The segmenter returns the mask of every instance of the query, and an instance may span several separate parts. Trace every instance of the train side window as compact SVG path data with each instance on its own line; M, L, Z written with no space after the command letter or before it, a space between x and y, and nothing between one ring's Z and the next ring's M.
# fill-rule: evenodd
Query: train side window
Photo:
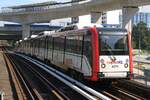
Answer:
M64 51L64 46L65 38L66 37L62 36L58 38L58 41L59 45L58 43L60 51Z
M59 50L60 46L59 48L59 37L55 37L54 40L54 50Z
M82 52L82 44L83 36L82 35L80 36L75 37L77 38L76 45L76 50L75 50L77 54L81 54Z
M38 40L40 41L40 49L41 49L43 45L42 40L43 39Z
M91 38L91 34L86 34L88 35L84 35L84 42L83 55L85 55L87 58L91 66L92 64L92 47Z
M42 48L44 48L45 42L44 43L44 39L43 37L41 41L42 43Z
M71 39L70 41L69 36L66 36L66 52L71 52Z
M45 48L45 38L42 38L42 44L43 42L42 48Z
M82 50L82 44L83 36L79 36L81 35L77 36L67 36L66 39L66 51L69 52L79 54L81 54Z
M38 39L36 39L36 49L38 49Z
M52 36L48 37L48 49L52 49L53 47L53 43L52 42L53 38L51 37Z

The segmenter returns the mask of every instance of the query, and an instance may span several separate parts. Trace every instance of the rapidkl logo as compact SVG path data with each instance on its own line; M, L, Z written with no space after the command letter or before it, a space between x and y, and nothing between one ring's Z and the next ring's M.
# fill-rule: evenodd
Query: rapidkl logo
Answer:
M112 60L114 61L108 61L105 63L110 64L123 64L123 61L119 60L120 61L116 61Z

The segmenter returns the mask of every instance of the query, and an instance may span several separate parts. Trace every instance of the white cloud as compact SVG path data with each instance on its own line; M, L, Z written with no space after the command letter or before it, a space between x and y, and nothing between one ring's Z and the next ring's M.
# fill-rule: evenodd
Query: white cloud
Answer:
M51 0L32 0L32 3L37 3L42 2L53 1Z
M120 10L116 10L114 11L108 11L107 14L107 24L119 24L119 14Z
M70 1L72 0L31 0L33 4L34 3L39 3L43 2L52 1L63 2Z
M140 7L139 13L140 12L146 12L150 13L150 5L146 6L144 6Z

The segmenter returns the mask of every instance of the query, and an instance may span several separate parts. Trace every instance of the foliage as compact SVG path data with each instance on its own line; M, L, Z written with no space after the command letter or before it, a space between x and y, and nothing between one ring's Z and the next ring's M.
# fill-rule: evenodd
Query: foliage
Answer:
M132 42L134 50L135 49L137 49L150 50L150 30L144 22L141 22L139 23L135 26L134 24L132 34L132 41L134 42Z
M14 46L15 44L15 40L9 40L7 41L10 46Z

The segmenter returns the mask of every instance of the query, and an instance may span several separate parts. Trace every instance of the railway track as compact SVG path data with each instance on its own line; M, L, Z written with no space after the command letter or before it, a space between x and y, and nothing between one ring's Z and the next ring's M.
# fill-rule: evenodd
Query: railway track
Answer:
M119 87L115 86L111 86L109 90L108 89L103 91L104 94L111 98L118 100L123 100L121 99L128 100L146 100L146 99L140 96L139 96L136 94L131 93L131 92Z
M6 62L10 75L11 74L10 76L12 77L12 81L11 82L13 85L13 90L15 93L14 99L19 100L25 100L30 99L34 100L40 97L39 96L36 92L37 91L33 90L27 82L27 81L23 76L15 65L13 61L5 54L4 53L4 58ZM18 92L19 90L19 94Z
M36 77L34 78L34 82L32 83L35 87L36 84L37 87L36 88L38 88L38 91L42 98L43 99L54 99L58 100L56 99L61 100L71 100L67 97L69 96L67 96L62 92L55 86L45 77L39 72L42 72L34 68L34 65L29 62L27 62L22 59L20 59L15 56L16 60L15 61L20 65L22 65L21 70L22 68L22 73L24 73L24 76L28 70L28 72L32 72L27 75L26 74L26 78L28 78L30 80L28 77L32 75L32 76ZM14 59L13 57L12 55L12 59ZM38 87L39 86L41 86L41 88ZM38 85L37 83L38 81Z
M103 89L97 90L98 89L94 89L98 91L101 93L102 93L112 99L121 100L122 99L137 100L137 99L140 100L144 100L148 98L146 97L141 96L137 93L129 90L127 90L121 87L119 87L116 85L112 85L109 87L107 87ZM42 65L46 65L41 63L40 63ZM123 83L122 84L123 86Z
M19 61L14 60L14 58L6 53L5 55L4 53L4 57L7 64L12 77L13 77L13 82L10 82L15 84L13 84L14 90L12 91L14 91L16 96L13 98L16 100L39 100L37 99L42 100L49 99L58 100L56 99L61 100L69 100L69 99L55 89L53 85L53 88L49 81L46 84L46 79L43 78L45 77L43 77L37 72L35 73L33 69L29 69L28 67L24 68L23 65L25 62L20 62L23 63L23 64L21 64L21 68L20 66L18 62ZM30 80L31 79L27 78L27 74L29 74L28 76L29 78L29 75L32 75L27 71L32 71L38 80L35 81L40 84L38 85L42 85L42 89L49 91L46 93L50 95L51 91L54 95L51 95L51 98L44 98L42 94L43 94L40 89L40 93L39 90L35 88L34 84L31 81L33 78ZM26 63L24 66L28 66L29 64ZM22 92L17 92L15 91L20 91ZM2 50L5 51L5 49ZM25 71L26 74L24 74ZM35 80L35 79L33 80L34 82ZM23 71L24 69L24 72Z
M111 99L107 97L92 89L86 86L81 83L77 82L76 80L72 79L64 75L57 75L59 74L63 74L59 72L52 70L54 71L47 70L47 73L46 72L46 68L44 69L43 67L43 73L42 70L38 67L43 65L39 62L40 63L35 62L32 58L33 63L32 61L32 64L31 64L31 62L30 62L31 65L29 65L28 66L30 66L30 68L27 68L31 70L31 68L32 70L32 72L33 72L39 75L41 75L37 77L42 77L44 81L45 80L47 80L47 82L50 81L49 79L45 79L43 78L46 78L46 75L49 75L50 77L50 74L47 74L49 73L53 74L55 79L56 79L56 77L60 80L51 80L52 81L62 83L62 81L65 86L62 86L61 89L59 86L59 90L61 90L67 93L69 95L65 96L72 100L77 100L75 99L81 100L79 99L84 100L82 99L86 100L85 99L95 100L100 99L108 100ZM39 70L37 73L37 69L33 69L31 67L31 66L36 66L36 68L40 69L40 73ZM27 66L27 64L29 64L29 63L29 62L25 61L23 64L22 62L22 65L25 65L25 63L26 62L27 62L26 65ZM68 90L66 87L66 84L68 88L69 87L70 90ZM29 58L28 59L26 58L22 60L24 60L26 59L27 60L29 60ZM75 95L77 94L77 96L73 96ZM65 79L66 77L68 78L66 79ZM46 81L43 82L46 83ZM63 87L65 88L63 89L62 87ZM50 86L49 83L48 85ZM57 87L58 89L58 84ZM67 90L66 92L66 88L67 89ZM45 76L44 75L45 73ZM70 94L71 93L73 94ZM68 97L69 96L71 97ZM30 60L31 61L31 59Z
M96 83L95 87L93 87L93 89L100 92L106 96L114 100L147 100L147 97L145 97L138 95L139 94L134 92L121 87L120 85L119 87L116 81L115 84L113 83L110 85L106 85L99 83L100 84ZM91 85L90 83L90 87L94 85L93 84ZM123 83L122 85L124 85Z
M137 85L137 83L132 83L131 81L123 80L118 80L120 81L116 81L112 82L112 84L108 86L104 85L100 85L102 86L95 84L97 85L93 88L96 90L102 93L106 96L114 100L123 100L121 99L126 100L148 100L150 99L149 95L150 97L150 92L149 88L143 87L141 85Z
M118 84L115 86L129 92L134 96L134 95L140 98L141 96L141 99L149 100L150 98L150 88L146 87L143 85L139 83L137 83L133 81L127 80L123 80L125 81L118 81Z
M83 85L82 83L78 83L76 80L72 79L71 79L67 76L66 76L59 72L44 64L40 62L29 57L18 54L14 54L17 55L19 57L18 59L22 58L21 61L23 65L28 66L29 66L28 68L26 67L29 71L29 69L31 70L32 68L32 73L36 74L44 83L42 84L47 84L47 86L50 86L50 84L54 84L58 82L59 84L61 79L61 77L60 80L53 80L54 83L49 83L49 82L52 78L51 78L49 73L54 74L54 73L60 77L61 76L63 78L67 81L70 81L70 84L78 87L78 89L82 89L82 91L80 90L77 91L82 93L78 93L78 94L77 98L71 96L71 94L67 94L64 92L69 91L66 87L66 86L59 87L59 85L58 85L55 87L52 86L51 88L54 90L54 88L57 88L58 91L56 91L58 95L62 94L65 95L68 100L72 98L76 99L74 100L81 98L82 100L85 99L104 99L106 96L109 99L119 100L123 99L134 100L145 100L149 99L148 97L144 97L144 94L143 96L138 94L139 93L134 92L124 88L119 85L115 84L113 84L109 87L105 87L105 88L98 86L98 87L96 86L92 89L86 86L82 86ZM70 91L72 88L73 87L69 87ZM59 99L63 99L65 98L61 98L61 95ZM48 72L51 70L53 72ZM83 87L87 88L85 89L83 89ZM74 95L77 90L75 90ZM124 85L122 82L121 85ZM44 68L42 67L43 65L44 67ZM53 77L54 78L56 79L57 78ZM61 91L63 93L60 93ZM93 93L93 94L91 93L92 91ZM93 90L94 88L94 92ZM59 90L60 92L58 92ZM31 61L33 62L30 62ZM40 69L41 68L43 69ZM87 97L88 96L90 97Z

